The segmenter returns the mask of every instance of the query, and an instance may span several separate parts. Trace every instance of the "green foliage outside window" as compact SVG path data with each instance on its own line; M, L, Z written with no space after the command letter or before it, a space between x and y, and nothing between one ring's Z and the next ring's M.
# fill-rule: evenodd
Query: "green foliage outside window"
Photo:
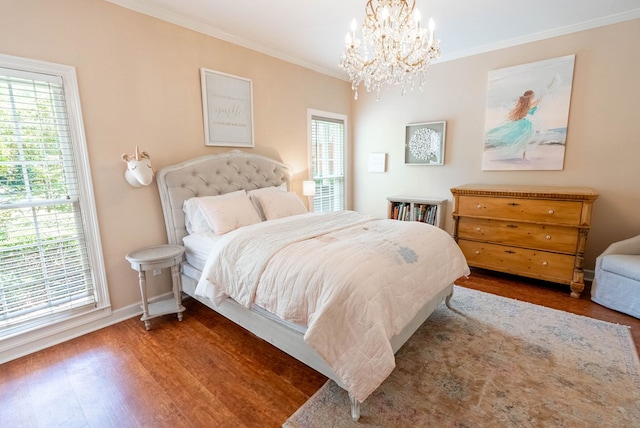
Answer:
M73 173L70 145L62 87L42 82L0 76L0 242L0 326L2 321L74 300L80 296L93 294L89 265L86 259L75 177Z

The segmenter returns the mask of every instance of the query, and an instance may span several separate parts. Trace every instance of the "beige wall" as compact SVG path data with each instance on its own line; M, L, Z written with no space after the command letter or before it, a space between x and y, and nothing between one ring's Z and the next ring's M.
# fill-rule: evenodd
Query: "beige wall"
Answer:
M354 162L354 209L379 216L386 215L386 197L392 195L431 196L452 199L449 188L466 183L505 183L594 187L601 195L594 205L592 228L587 245L585 267L593 270L596 256L614 241L640 234L640 112L638 108L640 97L640 56L634 47L640 43L640 19L435 65L428 72L428 81L424 92L410 92L402 98L398 88L387 89L376 103L374 94L362 93L353 110ZM481 171L488 71L557 57L576 54L564 167L563 171ZM407 123L447 120L445 166L404 165L404 134ZM388 173L367 173L368 154L372 152L388 152ZM451 211L453 202L448 202L447 231L452 231Z
M76 67L111 302L114 310L140 301L136 275L123 258L126 253L140 246L167 243L157 186L136 189L129 186L123 178L125 164L119 159L122 153L132 153L136 145L150 153L155 169L199 155L219 152L228 149L205 147L199 69L203 67L253 79L254 123L256 147L248 150L270 156L278 156L295 169L294 190L301 194L301 180L307 179L307 133L306 118L308 108L347 114L352 103L348 83L143 15L101 0L0 0L0 53L70 65ZM151 280L152 292L169 291L167 272L161 278Z
M301 180L307 178L307 108L349 115L353 139L353 209L384 217L387 195L402 194L451 198L449 187L469 182L594 186L601 194L594 208L593 228L587 249L587 267L592 269L596 255L612 241L640 233L640 198L638 164L640 157L640 124L636 102L640 97L640 87L635 83L640 72L640 56L632 49L640 40L640 20L435 65L429 70L426 90L401 97L395 89L385 91L377 103L374 95L361 92L359 101L353 103L350 84L222 41L151 18L101 0L0 0L0 53L76 66L112 306L117 309L139 301L136 276L126 263L123 255L136 247L167 242L156 186L134 190L123 180L124 166L119 155L132 152L136 144L150 153L155 169L193 157L226 149L204 147L199 69L203 67L252 79L256 146L252 152L279 157L296 170L294 190L300 192ZM566 55L577 54L564 171L547 172L481 172L481 163L488 70ZM404 126L411 122L447 120L446 164L438 167L403 165ZM366 172L369 152L389 153L388 173L376 174ZM157 292L169 290L167 274L153 284Z

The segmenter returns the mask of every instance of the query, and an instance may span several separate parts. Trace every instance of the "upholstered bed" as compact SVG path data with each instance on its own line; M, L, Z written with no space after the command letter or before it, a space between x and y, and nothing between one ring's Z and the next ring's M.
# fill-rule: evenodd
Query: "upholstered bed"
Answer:
M185 293L328 377L350 393L353 420L359 419L359 405L393 368L393 355L428 317L442 301L450 302L454 279L469 273L464 257L451 237L443 231L432 226L377 219L350 211L317 214L286 207L298 197L290 191L292 172L284 163L263 156L233 150L220 154L204 156L160 169L157 178L169 244L185 245L187 258L181 268L182 289ZM193 212L208 219L199 230ZM292 303L296 293L311 306L303 308L301 302ZM379 255L383 246L391 256ZM255 284L253 289L245 292L247 285Z

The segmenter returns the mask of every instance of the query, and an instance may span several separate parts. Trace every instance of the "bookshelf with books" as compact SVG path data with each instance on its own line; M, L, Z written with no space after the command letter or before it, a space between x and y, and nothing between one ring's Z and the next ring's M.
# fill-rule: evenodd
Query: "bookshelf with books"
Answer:
M387 197L388 203L388 218L405 221L418 221L430 224L443 229L445 228L444 213L447 200L441 199L397 196Z

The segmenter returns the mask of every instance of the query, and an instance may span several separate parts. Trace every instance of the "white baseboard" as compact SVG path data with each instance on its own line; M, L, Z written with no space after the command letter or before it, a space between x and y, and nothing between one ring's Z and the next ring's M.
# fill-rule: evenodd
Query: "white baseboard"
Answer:
M109 326L142 314L140 303L131 305L112 312L110 308L99 309L70 320L41 328L27 333L0 340L0 364L13 360L38 351ZM592 281L594 277L594 270L584 269L584 281ZM170 292L149 300L159 300L171 294Z
M138 303L113 311L109 307L94 310L64 321L0 340L0 364L4 363L78 337L142 314L140 303ZM161 299L173 293L167 293L160 296L155 297L149 301Z
M584 269L584 280L587 281L593 281L595 273L595 271L593 270Z

